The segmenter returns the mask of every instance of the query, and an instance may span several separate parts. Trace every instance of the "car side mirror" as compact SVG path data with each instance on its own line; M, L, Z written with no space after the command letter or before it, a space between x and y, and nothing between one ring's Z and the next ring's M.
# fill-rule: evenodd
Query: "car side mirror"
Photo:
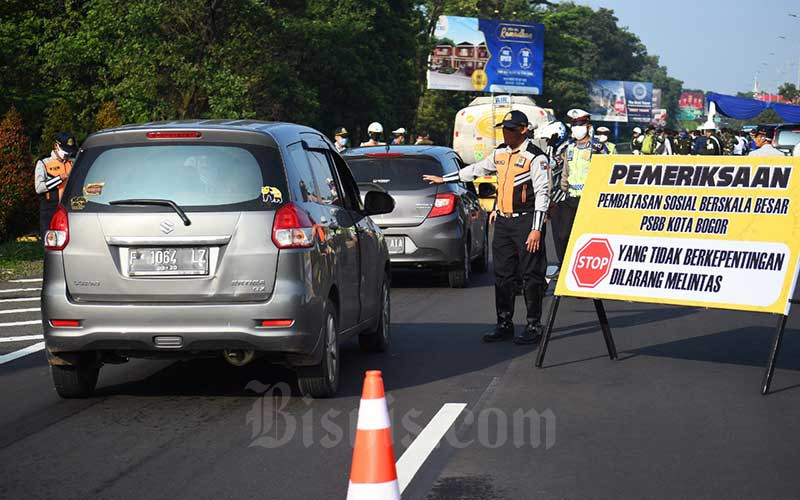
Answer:
M366 215L378 215L391 213L395 207L395 201L388 193L377 191L370 191L365 194L364 205Z
M490 183L480 183L478 186L478 194L479 198L491 198L497 194L497 190L496 186Z

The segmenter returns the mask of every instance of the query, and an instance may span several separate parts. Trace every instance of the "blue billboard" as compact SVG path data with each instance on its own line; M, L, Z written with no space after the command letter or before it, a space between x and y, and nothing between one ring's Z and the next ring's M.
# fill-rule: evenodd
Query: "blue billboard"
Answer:
M427 77L429 89L476 91L499 93L532 94L542 94L544 49L544 28L543 24L450 16L440 16L434 34L435 46L430 57Z
M588 84L590 101L589 112L593 121L650 123L653 115L653 86L651 82L642 82L599 80Z

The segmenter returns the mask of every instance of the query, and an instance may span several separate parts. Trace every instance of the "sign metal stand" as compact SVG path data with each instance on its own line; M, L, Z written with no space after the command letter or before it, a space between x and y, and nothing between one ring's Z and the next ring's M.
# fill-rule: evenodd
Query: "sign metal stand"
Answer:
M614 360L618 359L618 355L604 306L601 299L592 299L610 359ZM544 359L555 322L556 316L562 297L554 294L547 323L547 328L544 337L540 343L535 364L536 368L541 368L543 364Z
M778 321L769 354L762 383L761 394L766 396L769 392L782 339L785 329L786 323L788 319L788 315L779 315ZM790 299L789 303L793 305L800 304L800 300Z

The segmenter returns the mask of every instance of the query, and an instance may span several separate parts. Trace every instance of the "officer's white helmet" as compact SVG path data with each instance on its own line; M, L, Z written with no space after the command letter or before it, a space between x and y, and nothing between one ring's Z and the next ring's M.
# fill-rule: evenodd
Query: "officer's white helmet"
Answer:
M642 129L640 127L636 127L633 129L633 133L640 134L642 133Z
M383 133L383 129L382 125L378 122L372 122L368 127L368 133L374 133L381 134Z
M559 144L565 140L567 136L567 131L566 127L562 122L554 121L538 128L537 127L535 138L540 139L550 139L554 134L557 135L557 144Z

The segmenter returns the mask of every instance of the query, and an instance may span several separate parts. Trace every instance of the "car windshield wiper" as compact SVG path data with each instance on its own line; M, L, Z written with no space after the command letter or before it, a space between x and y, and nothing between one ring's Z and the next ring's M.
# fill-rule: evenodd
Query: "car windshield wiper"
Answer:
M182 220L185 226L191 225L191 222L184 210L179 207L175 202L165 199L123 199L121 200L115 200L108 203L111 205L130 205L149 206L164 206L172 208L179 216Z

